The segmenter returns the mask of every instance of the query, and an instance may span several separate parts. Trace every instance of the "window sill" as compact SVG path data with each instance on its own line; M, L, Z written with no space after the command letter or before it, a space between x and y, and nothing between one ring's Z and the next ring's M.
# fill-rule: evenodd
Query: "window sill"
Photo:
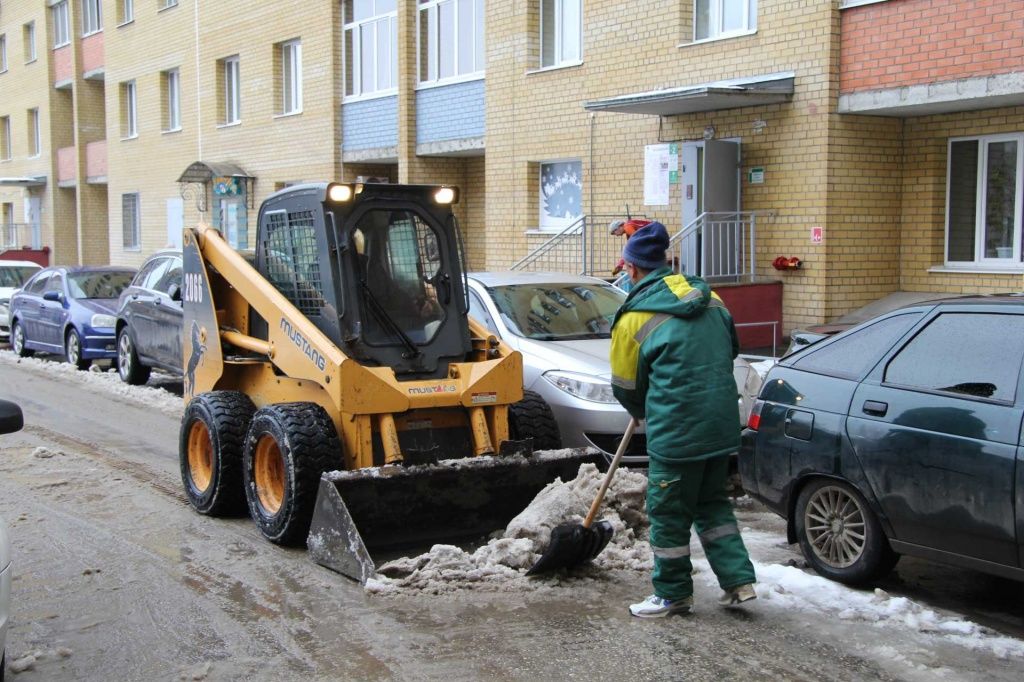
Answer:
M0 75L4 74L8 72L8 69L6 68L2 68L4 69L0 69Z
M237 127L241 125L241 120L225 123L217 124L216 128L219 129Z
M392 97L396 97L398 93L398 89L394 88L393 89L383 90L365 94L345 96L343 100L343 104L353 103L378 99L382 99Z
M554 236L559 234L566 229L565 227L551 228L539 228L531 228L524 231L524 234L528 236Z
M168 4L163 6L158 9L158 14L176 8L180 5L177 1L172 4Z
M417 84L414 90L422 90L482 80L486 79L484 72L476 72L472 74L468 74L429 81L424 81Z
M120 140L122 142L131 141L139 138L137 133L135 134L121 137Z
M97 34L102 33L102 29L101 29L87 33L83 33L80 37L84 39Z
M33 58L24 62L25 65L27 65L35 63L38 59L37 57L35 58Z
M141 252L141 246L130 247L128 246L124 246L123 249L124 252Z
M41 157L41 153L42 152L27 156L26 158L30 160L38 159Z
M293 117L301 115L304 111L300 109L292 112L281 113L273 115L273 119L281 119Z
M841 10L866 5L889 1L887 0L842 0L840 7Z
M66 47L70 45L70 41L68 41L63 43L59 44L53 46L53 51L56 51L62 48Z
M565 69L578 67L583 65L584 61L580 60L570 61L526 71L527 76Z
M756 35L758 29L749 30L725 34L678 44L677 47L682 48L716 42Z
M1024 263L1020 263L1012 266L999 266L976 264L970 264L962 266L940 265L933 266L928 269L928 273L981 274L995 274L1018 275L1024 273Z
M134 22L134 18L127 20L120 23L116 25L116 28L122 28L133 24Z
M174 128L162 130L161 132L163 135L167 135L171 134L180 133L182 130L181 126L179 126Z

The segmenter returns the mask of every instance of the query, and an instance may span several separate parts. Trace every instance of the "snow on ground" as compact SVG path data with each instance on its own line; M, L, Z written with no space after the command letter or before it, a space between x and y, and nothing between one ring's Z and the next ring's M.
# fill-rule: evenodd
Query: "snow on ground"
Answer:
M405 595L415 592L444 594L467 590L514 592L578 587L580 581L614 580L616 571L649 572L654 561L647 539L648 526L644 509L646 475L621 468L614 478L597 518L609 521L616 531L608 547L591 564L572 571L528 578L525 574L548 544L552 527L564 521L581 523L603 477L593 465L583 465L574 481L556 480L539 493L530 506L482 546L471 552L449 545L436 545L422 556L400 558L379 566L378 576L365 584L368 592L379 595ZM881 590L856 590L793 566L759 562L758 557L771 554L780 542L779 534L743 528L743 537L754 562L759 600L753 608L824 614L839 620L870 623L872 627L915 631L927 638L940 638L973 649L984 649L1002 657L1024 658L1024 642L1007 637L958 616L929 609L905 597L892 596ZM696 540L694 544L694 570L699 587L717 591L717 581ZM739 507L751 507L749 498L739 498Z
M34 371L53 375L59 374L63 380L76 382L85 386L89 389L98 390L156 409L169 416L180 417L184 408L182 398L161 388L150 386L133 386L122 382L116 370L103 368L94 364L89 371L82 371L67 363L37 358L20 358L11 350L0 350L0 365L19 365Z

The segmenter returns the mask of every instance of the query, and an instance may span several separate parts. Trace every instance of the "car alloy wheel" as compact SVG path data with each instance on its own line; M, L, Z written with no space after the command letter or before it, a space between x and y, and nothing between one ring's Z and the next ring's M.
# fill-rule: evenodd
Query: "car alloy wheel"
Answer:
M80 361L81 351L80 345L77 334L73 333L68 333L67 344L67 353L66 351L67 361L71 364L76 364Z
M125 331L119 335L117 346L117 359L118 369L121 379L126 382L132 371L132 354L131 341L128 333Z
M804 524L811 549L818 558L832 568L839 569L850 567L860 559L864 552L866 544L865 520L861 502L837 486L825 486L815 491L808 501L804 514Z
M15 323L12 333L12 345L13 349L19 356L23 354L25 342L24 333L24 329L20 323Z

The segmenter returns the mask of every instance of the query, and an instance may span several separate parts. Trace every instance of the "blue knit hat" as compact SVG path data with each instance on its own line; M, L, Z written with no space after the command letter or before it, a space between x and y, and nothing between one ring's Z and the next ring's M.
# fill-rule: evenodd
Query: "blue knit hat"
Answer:
M666 252L669 246L670 238L664 225L659 222L652 222L637 230L628 240L623 250L623 259L644 270L654 270L666 265Z

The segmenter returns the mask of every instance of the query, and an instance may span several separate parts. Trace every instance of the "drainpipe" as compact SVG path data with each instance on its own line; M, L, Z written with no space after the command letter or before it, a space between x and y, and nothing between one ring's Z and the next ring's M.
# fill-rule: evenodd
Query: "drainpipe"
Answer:
M595 183L594 166L594 145L595 123L596 112L590 112L589 117L589 140L588 159L590 181L589 186L589 204L587 221L588 225L584 225L584 238L581 240L583 245L584 251L583 255L584 271L587 274L592 274L593 270L593 262L589 263L589 268L587 262L586 243L587 229L592 223L594 212L594 187Z
M200 81L201 77L200 64L200 19L199 10L200 0L195 0L194 5L194 31L195 53L195 87L197 114L197 135L198 153L197 160L202 161L203 157L202 137L203 125L201 117L201 104L202 98L200 94Z

